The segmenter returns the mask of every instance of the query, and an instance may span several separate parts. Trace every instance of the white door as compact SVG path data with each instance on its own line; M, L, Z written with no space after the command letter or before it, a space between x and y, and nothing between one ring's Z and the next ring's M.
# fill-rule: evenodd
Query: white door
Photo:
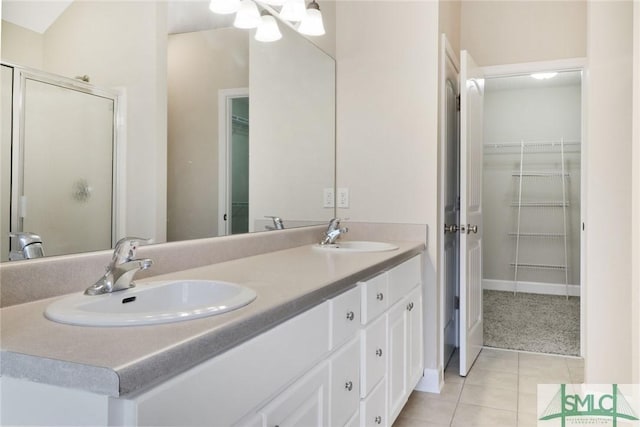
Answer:
M479 353L483 344L482 279L482 166L483 103L484 81L482 71L464 49L461 53L460 72L460 166L460 265L459 269L460 279L460 375L466 376Z
M444 89L441 94L441 109L444 113L441 117L441 162L445 165L442 182L441 201L443 223L439 226L444 234L442 239L441 280L444 285L442 318L444 343L443 361L445 368L458 345L458 319L456 299L458 295L459 279L458 275L459 245L459 237L457 231L459 223L459 123L457 106L458 86L458 70L457 59L444 34L441 40L441 85Z
M218 173L218 236L234 234L245 233L249 231L248 203L249 191L249 92L248 88L235 88L233 89L220 89L218 95L218 124L219 128L218 145L219 168Z

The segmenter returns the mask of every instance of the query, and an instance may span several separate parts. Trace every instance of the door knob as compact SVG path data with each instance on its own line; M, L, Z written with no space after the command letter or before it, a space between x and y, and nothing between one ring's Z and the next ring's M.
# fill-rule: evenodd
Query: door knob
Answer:
M447 225L446 223L444 226L444 230L445 234L448 233L454 233L458 231L458 226L455 224Z
M470 232L477 233L478 229L478 226L476 225L471 226L473 225L468 224L467 227L467 234L468 234L472 233Z

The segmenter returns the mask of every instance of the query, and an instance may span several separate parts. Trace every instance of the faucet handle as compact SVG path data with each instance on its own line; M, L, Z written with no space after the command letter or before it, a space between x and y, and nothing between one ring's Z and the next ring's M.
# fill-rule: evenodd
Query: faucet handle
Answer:
M265 216L265 218L270 218L273 222L273 226L272 228L268 226L265 228L272 230L281 230L285 228L283 222L283 221L280 217L276 216Z
M30 232L10 232L8 237L17 238L21 249L33 243L42 243L42 238L38 235L34 233Z
M130 261L134 259L136 250L138 246L151 243L152 239L141 238L137 237L124 237L117 242L115 246L112 261L113 264L118 264Z

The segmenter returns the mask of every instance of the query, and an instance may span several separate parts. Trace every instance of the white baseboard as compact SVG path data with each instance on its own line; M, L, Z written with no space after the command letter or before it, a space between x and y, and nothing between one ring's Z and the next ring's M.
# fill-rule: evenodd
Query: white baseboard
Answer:
M568 294L571 296L580 296L580 285L568 285L551 283L531 282L517 281L517 291L529 293L553 295L566 295L567 290L565 286L568 286ZM509 291L512 292L516 289L515 282L511 281L487 279L483 279L482 283L485 290Z
M415 390L425 392L437 393L439 394L443 386L443 379L440 374L441 370L435 369L424 369L423 376L418 383L415 388Z

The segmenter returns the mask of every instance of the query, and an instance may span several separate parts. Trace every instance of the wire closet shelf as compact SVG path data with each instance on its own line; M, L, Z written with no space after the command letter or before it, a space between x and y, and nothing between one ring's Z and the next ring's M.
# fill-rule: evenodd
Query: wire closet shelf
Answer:
M509 205L516 209L515 231L508 232L509 236L515 238L515 252L514 261L509 264L514 270L514 296L518 291L518 282L521 271L530 269L562 272L564 277L565 295L569 297L569 275L567 209L570 205L568 195L568 180L570 175L567 171L565 153L580 153L580 140L568 141L561 138L556 140L484 143L484 154L506 154L519 155L519 169L510 173L515 181L514 198ZM563 245L563 263L544 263L523 261L521 252L524 242L532 239L545 239L558 242ZM559 219L562 223L559 232L550 232L546 230L532 231L528 229L524 231L526 225L523 220L523 211L528 208L561 208L562 212ZM530 183L534 180L548 180L549 185L559 185L557 199L545 200L538 197L527 198L529 189L525 183ZM525 161L528 156L551 152L558 168L534 170L525 168Z

